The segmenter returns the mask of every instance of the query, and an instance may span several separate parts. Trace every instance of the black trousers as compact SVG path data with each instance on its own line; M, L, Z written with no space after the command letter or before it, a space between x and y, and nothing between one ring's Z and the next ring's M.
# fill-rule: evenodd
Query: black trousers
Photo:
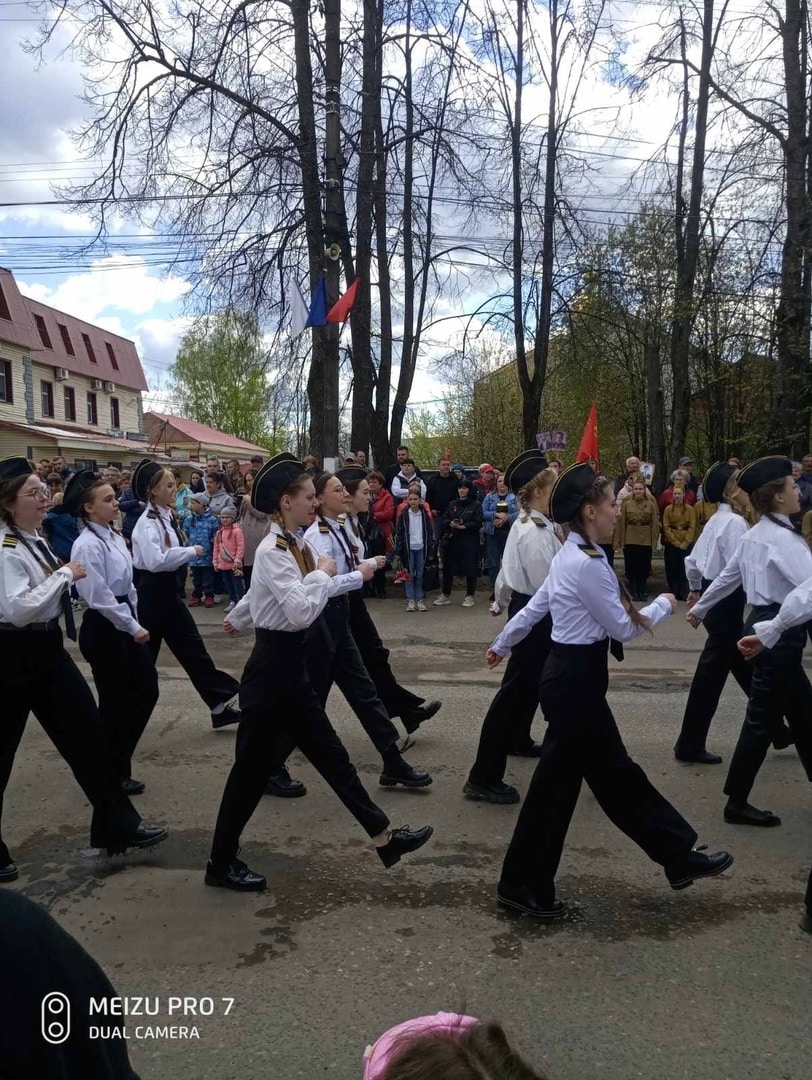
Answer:
M345 596L329 601L324 612L306 633L305 650L308 678L323 710L325 706L334 682L339 687L376 749L382 754L396 746L399 735L378 695L349 627L349 607ZM296 745L293 731L281 731L279 749L273 765L279 769Z
M109 620L95 610L85 611L79 634L79 647L84 658L90 664L98 696L98 710L106 732L113 766L118 777L132 776L131 758L159 698L158 679L153 657L147 646L136 644L130 634L117 630Z
M800 626L784 633L774 647L759 654L753 662L750 695L744 722L730 765L724 788L725 794L737 801L747 801L774 734L782 728L785 714L795 742L795 746L808 778L812 781L812 687L802 667L802 659L806 638L806 626ZM753 607L744 634L752 634L753 623L774 617L780 605Z
M349 627L369 675L373 680L378 696L390 717L403 717L423 704L424 699L400 685L393 672L389 661L390 653L383 643L373 620L366 606L360 589L349 594Z
M137 585L139 621L150 634L149 649L156 662L164 641L189 677L194 687L207 706L212 709L234 697L239 692L239 683L230 675L217 669L208 653L193 617L177 594L174 572L156 573L141 571Z
M62 634L57 628L52 631L5 631L0 634L3 655L0 667L0 691L2 695L2 719L0 723L0 818L4 794L29 713L33 713L67 764L93 807L90 842L93 847L114 847L136 830L141 819L129 800L121 794L108 754L106 737L92 693L75 664L63 647ZM8 849L0 836L0 867L11 861Z
M502 879L509 886L529 886L544 902L555 896L554 881L569 824L576 805L582 782L586 781L606 815L654 861L664 866L681 861L692 848L698 836L690 825L652 785L641 768L632 761L624 745L605 697L608 685L607 662L608 640L591 645L552 645L541 681L541 703L548 725L542 751L503 864Z
M389 818L371 799L363 786L342 742L333 728L312 686L307 670L304 632L290 633L257 629L254 648L242 676L240 699L242 718L238 728L234 762L223 793L212 844L211 861L216 870L223 871L237 854L242 831L260 802L281 738L298 746L371 838L388 828Z
M552 618L548 615L530 631L527 637L512 649L501 684L490 706L483 722L476 759L470 773L471 782L483 785L489 785L503 780L509 752L527 747L532 741L530 731L539 702L539 686L541 677L551 646ZM508 614L511 618L529 602L530 596L514 592L508 608Z
M685 559L690 549L682 549L670 544L664 544L664 561L668 588L678 600L687 600L688 587L685 569Z
M651 573L652 550L649 545L623 545L625 571L630 590L635 594L644 592Z
M459 575L455 572L453 551L450 553L450 544L446 549L445 556L442 567L441 584L442 593L447 596L452 592L454 577ZM478 575L465 575L466 585L466 595L475 595Z

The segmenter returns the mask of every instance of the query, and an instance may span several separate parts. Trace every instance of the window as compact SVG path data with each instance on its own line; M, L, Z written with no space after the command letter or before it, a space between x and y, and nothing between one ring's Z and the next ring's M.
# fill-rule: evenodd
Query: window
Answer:
M0 283L0 318L11 322L11 317L7 302L3 292L2 286Z
M66 386L64 389L64 406L65 420L75 422L76 418L75 392L73 387Z
M83 332L82 336L83 342L89 359L91 363L96 364L98 363L89 335Z
M109 342L105 342L109 359L114 370L118 371L119 369L118 363L114 352L113 347Z
M88 392L87 397L87 422L91 425L98 425L97 399L97 394Z
M119 400L114 397L110 397L110 424L111 428L118 430L120 429L120 419Z
M43 417L54 417L54 402L53 385L51 382L42 380L40 384L41 388L41 409Z
M0 402L11 404L13 403L12 374L12 369L11 362L4 360L0 360Z
M75 356L75 352L69 333L67 326L63 324L58 324L58 326L61 336L63 344L67 353L72 356Z
M51 349L53 348L51 340L44 318L40 315L35 313L34 318L37 329L42 342L45 348Z

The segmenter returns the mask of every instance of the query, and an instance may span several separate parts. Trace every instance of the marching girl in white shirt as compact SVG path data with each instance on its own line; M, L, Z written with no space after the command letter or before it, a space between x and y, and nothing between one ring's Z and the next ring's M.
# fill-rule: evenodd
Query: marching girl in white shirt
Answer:
M73 560L62 567L39 533L50 499L48 493L26 459L12 458L0 462L0 642L3 651L0 666L0 691L3 717L0 721L0 808L29 712L33 713L69 767L93 807L90 844L113 854L152 846L167 837L166 829L146 827L118 785L108 754L105 737L92 693L64 646L59 620L64 615L67 635L76 638L69 593L70 584L85 577L85 567ZM0 837L0 882L14 881L19 874L6 845Z
M552 519L569 527L569 535L539 592L506 626L487 654L492 668L549 613L553 616L552 647L541 679L540 701L548 726L537 766L504 861L497 897L500 904L543 920L559 918L566 908L555 896L555 876L582 782L586 781L606 815L664 869L672 889L683 889L697 879L722 873L734 861L726 851L709 856L693 849L697 836L692 827L652 785L641 768L629 757L606 699L608 684L607 659L610 637L616 644L635 637L669 616L677 605L672 595L660 596L639 612L621 601L620 585L598 544L609 542L618 516L612 483L581 463L564 470L553 487L550 506Z
M256 643L242 676L240 698L242 718L237 735L235 761L224 790L205 879L206 884L242 891L263 890L267 880L237 858L241 832L261 800L280 737L297 745L368 834L387 868L427 842L433 831L431 827L390 829L387 815L371 801L313 689L308 672L305 632L322 614L330 597L343 589L332 558L321 556L316 563L311 549L297 534L308 523L317 503L313 481L300 462L283 453L265 464L257 475L250 496L254 509L274 515L269 533L257 549L251 588L224 621L227 634L254 624Z
M792 461L782 456L767 456L748 465L739 473L737 483L747 493L760 520L742 537L735 554L687 616L694 627L721 601L742 586L748 603L752 605L748 625L773 618L791 591L812 575L812 553L804 540L792 527L789 517L799 511L799 498L792 474ZM785 631L773 648L755 659L746 715L723 789L728 798L724 813L728 823L770 827L780 825L780 818L770 811L760 810L749 803L750 793L773 736L782 729L782 717L786 715L796 748L808 777L812 780L812 688L801 664L806 637L803 626Z
M123 537L112 528L118 509L114 488L91 472L81 472L71 477L67 485L63 502L84 527L72 547L72 558L85 566L86 576L77 583L77 591L88 607L83 617L79 638L80 651L91 667L98 697L99 712L108 734L111 755L122 792L129 795L141 794L145 788L143 782L132 778L132 756L158 700L158 679L153 657L147 646L149 634L138 621L137 595L133 582L132 558Z
M462 791L468 798L499 804L519 803L519 790L503 781L508 755L537 757L542 746L531 738L531 725L539 704L539 681L551 644L552 620L548 613L512 651L500 687L484 718L476 758ZM548 517L550 492L558 474L547 467L546 458L534 449L518 456L506 469L505 482L521 499L522 512L510 529L495 587L495 599L491 607L492 614L497 615L506 607L510 618L524 607L544 582L553 559L561 547L553 522Z
M139 570L137 586L139 621L149 634L148 648L156 662L164 641L189 677L195 689L211 711L212 728L239 722L239 712L232 702L239 690L239 683L230 675L216 668L206 648L193 617L178 594L176 571L202 553L201 546L188 546L175 514L176 483L172 472L155 462L145 459L137 465L132 478L132 488L135 498L147 504L132 532L133 565Z

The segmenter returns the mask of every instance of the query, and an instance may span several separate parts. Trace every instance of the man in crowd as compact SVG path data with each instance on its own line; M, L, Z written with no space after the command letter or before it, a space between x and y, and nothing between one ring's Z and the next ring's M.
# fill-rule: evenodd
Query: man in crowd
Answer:
M458 497L458 480L451 470L451 462L448 458L444 457L438 461L438 473L427 482L426 500L434 516L434 525L437 542L439 544L447 523L444 518L445 509Z
M685 482L686 495L690 491L694 497L694 503L698 492L699 482L692 474L694 462L690 456L684 456L679 459L678 468L688 476Z
M402 463L400 472L392 479L391 491L396 504L403 502L407 498L410 484L419 482L421 499L425 500L427 492L426 485L417 472L414 461L410 458L406 458Z
M231 459L226 464L226 475L233 491L237 491L241 489L242 485L242 471L240 461L236 459Z
M52 465L53 471L58 473L63 481L63 485L74 473L74 470L67 465L64 457L60 456L53 459Z
M46 459L41 459L37 464L37 474L40 479L44 481L48 479L47 478L54 470L51 462Z
M367 467L367 457L366 452L362 450L357 450L355 456L355 462L365 468Z
M257 471L263 466L264 460L261 455L255 455L250 458L250 464L251 468Z

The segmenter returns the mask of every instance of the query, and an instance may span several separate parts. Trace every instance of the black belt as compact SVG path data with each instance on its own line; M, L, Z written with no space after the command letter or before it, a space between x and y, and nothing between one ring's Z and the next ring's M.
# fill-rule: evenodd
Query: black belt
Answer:
M342 609L346 608L349 602L348 599L347 594L343 594L339 596L332 598L327 601L326 608L331 608L335 609L337 608Z
M8 623L0 623L0 631L9 632L52 632L60 629L59 619L55 618L44 622L33 622L21 627Z

